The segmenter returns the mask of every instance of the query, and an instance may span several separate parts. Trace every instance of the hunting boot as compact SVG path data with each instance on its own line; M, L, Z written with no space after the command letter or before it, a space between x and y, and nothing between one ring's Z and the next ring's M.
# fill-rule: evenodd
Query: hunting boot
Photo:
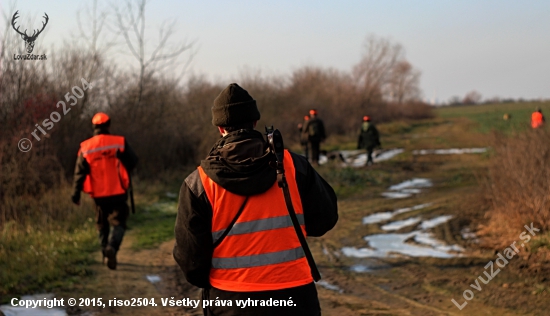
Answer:
M107 246L104 252L104 256L107 257L107 264L108 268L112 270L116 270L117 261L116 258L116 251L112 246L108 245Z

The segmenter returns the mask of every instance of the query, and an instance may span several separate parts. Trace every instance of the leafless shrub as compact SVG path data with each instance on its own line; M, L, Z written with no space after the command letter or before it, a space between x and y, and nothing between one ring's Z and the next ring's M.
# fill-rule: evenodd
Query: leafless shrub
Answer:
M534 227L545 230L549 229L550 219L550 133L542 128L512 137L500 135L495 135L493 144L494 154L490 163L488 175L485 179L485 201L490 210L488 214L489 221L482 231L490 236L495 237L495 241L507 242L509 238L517 238L517 233L524 230L523 226L533 223Z

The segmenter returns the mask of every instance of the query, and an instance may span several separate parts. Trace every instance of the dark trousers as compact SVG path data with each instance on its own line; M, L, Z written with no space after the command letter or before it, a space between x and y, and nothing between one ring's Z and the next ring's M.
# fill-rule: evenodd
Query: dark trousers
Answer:
M309 146L307 142L303 143L302 142L302 146L305 158L307 159L305 160L309 160Z
M320 142L318 141L310 141L311 147L311 153L312 157L311 159L313 164L318 164L320 152Z
M99 233L99 240L103 251L108 244L117 251L119 250L126 228L126 223L129 213L129 208L125 201L118 201L99 203L96 200L96 226ZM110 227L111 225L113 229L111 234Z
M210 306L203 309L204 316L281 316L320 316L321 312L316 287L314 283L310 283L302 286L286 289L269 291L251 292L236 292L226 291L214 288L207 289L203 289L202 300L232 300L232 307L222 306ZM296 306L249 306L242 308L236 305L236 300L262 300L267 301L270 299L282 301L283 300L288 301L290 297Z
M374 147L368 147L366 148L367 154L367 158L366 165L372 164L373 162L372 154L374 149Z

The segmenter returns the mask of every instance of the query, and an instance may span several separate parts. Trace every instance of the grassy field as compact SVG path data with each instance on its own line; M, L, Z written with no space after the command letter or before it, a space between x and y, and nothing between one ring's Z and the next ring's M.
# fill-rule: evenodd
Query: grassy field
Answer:
M436 110L437 116L445 119L454 118L466 118L478 124L477 128L481 133L486 133L492 130L503 131L507 132L514 131L521 131L530 128L530 123L531 115L538 106L542 109L543 114L550 115L550 102L525 102L523 103L508 103L488 104L461 106L445 107L441 107ZM504 121L503 117L507 112L512 118Z

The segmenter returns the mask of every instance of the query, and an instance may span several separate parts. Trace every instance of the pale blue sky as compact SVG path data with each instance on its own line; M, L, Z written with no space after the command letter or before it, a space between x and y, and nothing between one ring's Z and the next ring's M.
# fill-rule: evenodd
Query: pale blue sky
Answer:
M475 88L487 99L494 96L520 98L550 98L550 1L490 0L384 0L296 1L282 0L272 1L246 0L232 1L196 0L192 1L152 0L148 3L147 17L152 35L164 19L177 19L178 37L196 41L197 52L191 65L191 70L214 80L232 81L245 69L260 70L266 74L290 74L294 69L307 65L329 67L349 71L359 60L364 39L369 34L390 38L404 46L408 60L422 72L421 85L425 97L446 100L455 95L462 96ZM41 45L60 45L76 27L75 11L92 1L30 0L18 0L16 7L22 16L33 16L38 27L41 13L46 11L51 19ZM8 10L10 1L0 0L1 9Z

